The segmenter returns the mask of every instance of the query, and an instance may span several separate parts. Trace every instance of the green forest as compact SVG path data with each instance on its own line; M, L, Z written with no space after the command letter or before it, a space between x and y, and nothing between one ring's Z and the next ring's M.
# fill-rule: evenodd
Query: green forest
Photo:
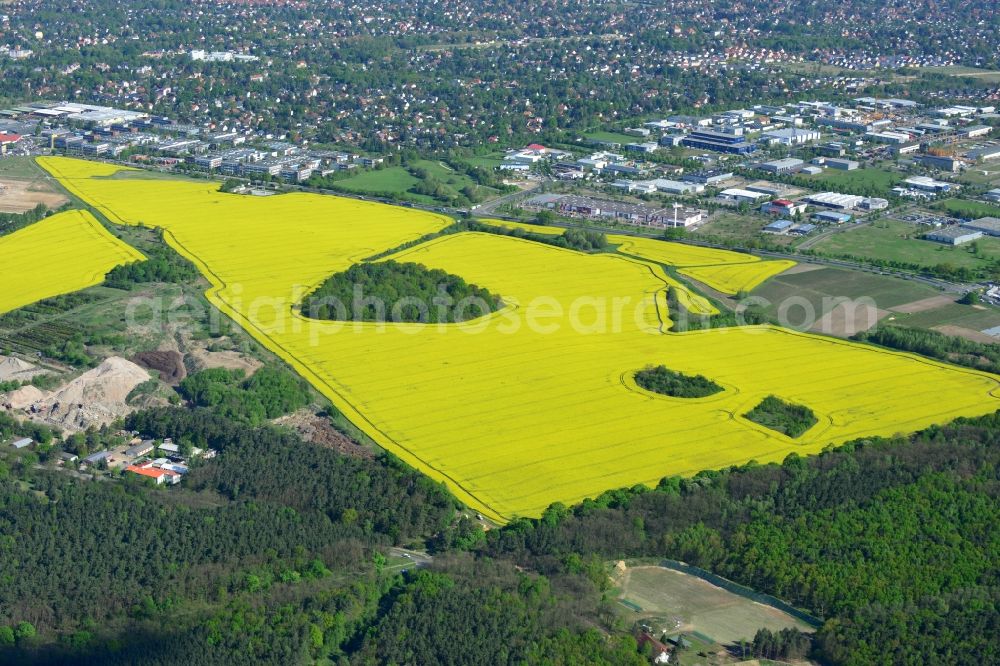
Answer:
M520 519L485 534L445 489L385 454L375 459L348 456L304 442L289 431L223 415L213 408L157 408L129 416L124 426L156 439L171 437L220 451L216 459L197 463L181 487L161 490L141 480L84 481L39 463L36 453L5 452L0 469L0 647L7 663L142 664L432 663L645 664L630 631L610 608L606 562L628 558L668 558L685 561L801 607L826 620L810 643L795 633L748 636L755 654L768 657L805 652L823 664L920 663L981 664L1000 660L1000 580L996 564L1000 549L1000 415L961 420L908 437L864 439L807 459L793 454L781 464L755 464L611 492L571 507L554 505L538 520ZM434 560L424 567L389 565L389 546L428 547ZM25 430L9 422L5 432Z
M770 395L765 398L749 412L743 415L749 420L793 438L799 437L818 422L812 410L805 406L792 404L782 400L774 395Z
M421 264L390 261L357 264L345 271L334 275L303 300L301 310L310 317L316 319L343 321L446 323L458 323L483 316L499 309L503 305L500 297L474 284L469 284L462 278L439 269L429 269Z
M664 365L647 367L635 373L635 381L640 387L666 396L682 398L695 398L706 397L720 392L724 389L714 382L701 375L690 376L670 370Z

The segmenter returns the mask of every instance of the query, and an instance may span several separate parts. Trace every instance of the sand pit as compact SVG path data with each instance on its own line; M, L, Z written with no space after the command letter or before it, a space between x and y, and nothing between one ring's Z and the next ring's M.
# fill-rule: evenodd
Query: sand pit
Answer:
M74 431L107 424L130 413L132 409L126 404L126 398L136 387L150 379L149 373L130 361L116 357L112 357L58 389L21 407L34 418Z
M56 209L68 201L66 197L54 191L46 185L35 181L2 179L0 183L0 212L13 213L21 213L35 208L40 202L50 209Z
M0 382L17 381L29 381L34 377L46 373L46 370L37 368L36 366L21 359L13 357L0 356Z
M46 393L31 385L27 385L16 390L7 395L4 403L9 409L18 410L28 410L30 406L44 399L46 395Z

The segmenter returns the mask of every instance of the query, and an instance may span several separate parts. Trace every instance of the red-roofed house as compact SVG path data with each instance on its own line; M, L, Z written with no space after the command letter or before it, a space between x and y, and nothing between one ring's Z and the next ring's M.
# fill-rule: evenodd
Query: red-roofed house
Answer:
M547 152L548 150L546 147L540 144L535 143L527 146L527 150L542 152Z
M173 485L179 483L181 479L181 474L168 470L149 467L143 467L131 465L126 468L125 472L130 472L141 476L154 479L157 485L165 484Z
M6 154L7 146L17 143L20 139L21 135L10 133L4 133L0 132L0 155Z
M650 659L653 664L670 664L671 648L659 641L655 639L646 632L642 632L639 636L637 640L640 650L644 650L648 644L650 647Z
M784 217L791 217L799 213L804 213L807 207L806 204L793 201L786 199L775 199L773 201L763 204L760 211L766 214L778 215Z

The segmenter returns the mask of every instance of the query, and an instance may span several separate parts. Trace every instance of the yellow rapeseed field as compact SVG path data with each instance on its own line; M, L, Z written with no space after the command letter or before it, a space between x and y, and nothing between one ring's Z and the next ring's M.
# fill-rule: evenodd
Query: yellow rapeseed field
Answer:
M106 273L115 266L144 259L142 254L112 236L88 211L68 211L53 215L25 228L0 238L0 314L55 296L83 289L101 283Z
M733 295L751 291L767 280L794 266L796 262L788 260L771 260L746 263L691 267L678 270L680 274L696 280L723 293Z
M667 285L676 288L679 303L692 314L699 315L714 315L719 313L718 309L707 299L700 295L693 292L685 285L666 274L660 273L659 276ZM480 222L510 229L520 229L530 233L545 235L560 235L567 230L562 227L553 227L490 219L491 220L480 220ZM664 245L668 248L680 248L684 252L689 246L650 239L644 239L612 234L607 236L610 243L624 247L631 247L634 241L644 241L652 245ZM747 257L751 255L740 255L736 253L725 252L725 254L740 257ZM703 248L691 247L695 252ZM671 262L657 262L667 264Z
M618 252L677 268L679 273L696 280L722 293L731 295L751 291L767 280L795 265L793 260L764 260L754 255L655 239L614 234L607 234L608 241L617 246ZM541 226L500 220L486 220L489 224L546 235L563 233L565 228ZM707 301L689 291L686 287L680 286L679 290L685 292L681 302L687 307L686 298L693 299L691 311L700 314L714 314L715 310Z
M315 322L294 314L293 307L311 287L355 262L445 226L449 220L432 214L339 198L294 194L260 199L214 192L209 184L154 180L91 179L89 163L49 158L40 163L77 194L122 223L162 226L170 243L194 261L213 284L208 298L298 371L378 443L437 480L443 480L462 501L501 523L518 515L537 516L553 501L574 502L609 489L756 460L777 462L792 452L805 454L858 437L906 432L955 418L988 413L998 408L998 381L990 375L844 341L764 326L670 334L663 295L668 284L660 267L640 259L611 254L589 255L513 238L475 232L445 236L398 253L395 258L446 270L503 296L503 310L463 324L441 325ZM648 393L635 385L631 375L647 364L662 364L681 372L708 376L726 390L704 399L674 399ZM821 422L795 441L741 418L769 393L812 408Z

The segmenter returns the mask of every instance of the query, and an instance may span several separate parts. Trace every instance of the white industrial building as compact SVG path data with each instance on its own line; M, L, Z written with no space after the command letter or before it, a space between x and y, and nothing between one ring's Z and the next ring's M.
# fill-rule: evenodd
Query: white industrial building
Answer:
M794 146L820 140L821 136L820 132L815 130L796 127L780 129L763 132L761 135L761 141L772 145L777 144L790 146Z
M759 169L772 173L779 174L789 173L800 169L805 164L803 160L796 158L785 158L766 162L757 165Z
M823 206L829 208L845 210L858 208L865 198L860 196L843 194L832 192L824 192L806 196L804 200L815 205Z
M719 192L719 198L732 201L739 203L754 203L761 198L767 196L762 193L736 188L730 188Z

